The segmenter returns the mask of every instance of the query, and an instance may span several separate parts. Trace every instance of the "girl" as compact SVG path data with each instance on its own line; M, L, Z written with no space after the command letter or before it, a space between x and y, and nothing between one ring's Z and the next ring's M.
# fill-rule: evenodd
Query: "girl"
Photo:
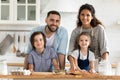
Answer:
M47 72L52 71L52 64L53 64L55 69L58 70L59 70L58 62L57 61L57 57L56 53L53 48L49 47L48 47L44 44L46 44L46 39L45 35L41 32L34 32L31 36L30 41L33 48L33 49L28 56L28 60L29 68L30 71L41 72Z
M91 42L91 38L89 34L85 32L82 32L78 37L76 41L75 50L72 52L70 56L74 58L74 62L72 63L73 67L70 68L74 68L75 72L77 70L85 70L90 72L93 73L95 72L94 67L94 63L95 57L93 53L93 51L92 53L89 49L89 46Z

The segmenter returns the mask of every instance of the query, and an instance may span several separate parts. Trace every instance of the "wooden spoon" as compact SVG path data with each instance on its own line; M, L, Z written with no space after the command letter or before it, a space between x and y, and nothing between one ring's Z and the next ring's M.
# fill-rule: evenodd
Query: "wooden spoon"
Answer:
M15 42L15 32L13 35L14 40L13 47L13 53L16 53L16 49Z
M26 35L24 35L24 45L26 42Z

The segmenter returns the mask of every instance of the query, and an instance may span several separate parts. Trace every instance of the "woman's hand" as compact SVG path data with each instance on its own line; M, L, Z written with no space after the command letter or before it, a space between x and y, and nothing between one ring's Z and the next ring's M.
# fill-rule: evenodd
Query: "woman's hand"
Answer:
M105 54L104 52L102 56L103 60L108 60L108 53L106 52Z

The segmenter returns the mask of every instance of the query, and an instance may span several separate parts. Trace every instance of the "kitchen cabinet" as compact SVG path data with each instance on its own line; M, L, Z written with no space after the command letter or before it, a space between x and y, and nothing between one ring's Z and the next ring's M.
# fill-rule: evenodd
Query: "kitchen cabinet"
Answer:
M0 24L39 24L40 18L40 0L0 0Z

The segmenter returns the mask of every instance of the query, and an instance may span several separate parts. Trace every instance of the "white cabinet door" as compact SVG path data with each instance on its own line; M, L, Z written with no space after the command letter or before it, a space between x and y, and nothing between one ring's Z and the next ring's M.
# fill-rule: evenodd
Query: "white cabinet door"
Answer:
M23 24L21 25L26 24L34 24L32 25L36 24L40 24L40 0L0 0L0 23L3 24L19 24L17 25L21 24L19 25Z

